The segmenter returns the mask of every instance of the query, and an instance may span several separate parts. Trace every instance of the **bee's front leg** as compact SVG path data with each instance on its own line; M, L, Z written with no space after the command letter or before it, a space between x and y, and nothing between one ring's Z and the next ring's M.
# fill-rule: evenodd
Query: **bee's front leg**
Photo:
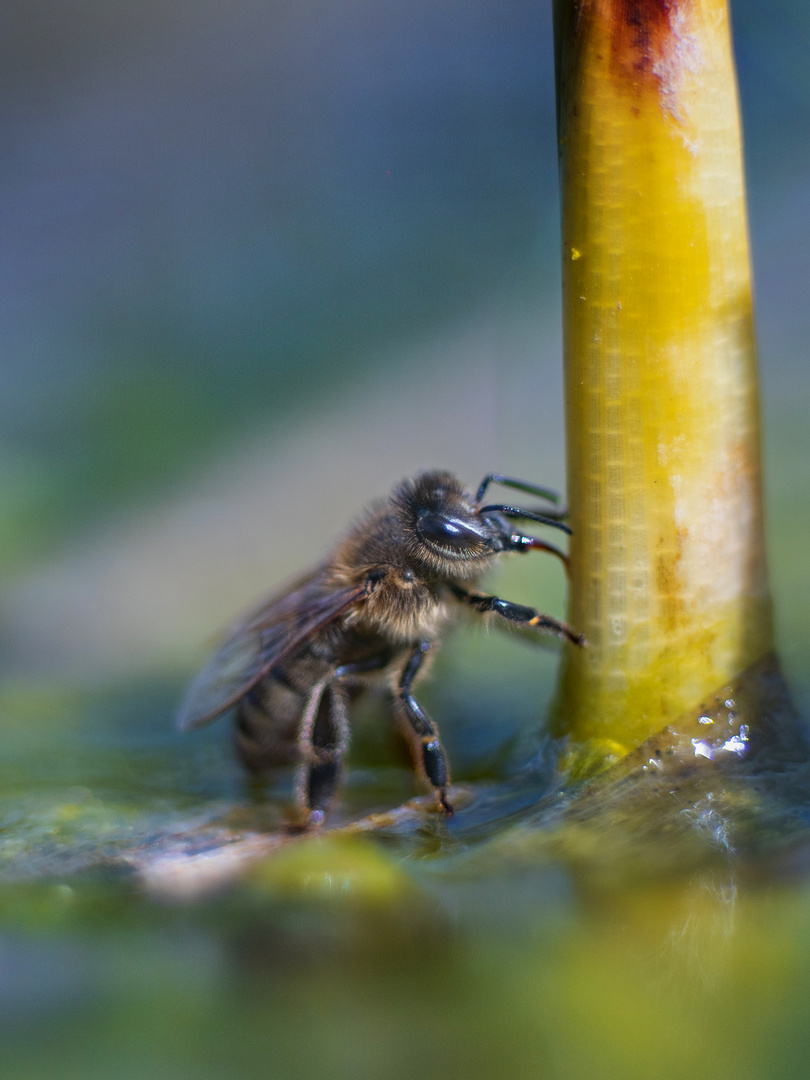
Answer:
M346 690L334 683L320 682L310 693L303 713L299 734L300 762L296 778L296 799L308 825L318 825L322 823L341 777L343 761L349 738Z
M436 789L440 806L445 814L452 815L454 810L447 797L447 789L450 779L447 758L434 723L422 709L411 693L411 685L430 648L430 642L423 641L415 646L398 682L397 693L397 701L401 712L419 741L422 765L428 781Z

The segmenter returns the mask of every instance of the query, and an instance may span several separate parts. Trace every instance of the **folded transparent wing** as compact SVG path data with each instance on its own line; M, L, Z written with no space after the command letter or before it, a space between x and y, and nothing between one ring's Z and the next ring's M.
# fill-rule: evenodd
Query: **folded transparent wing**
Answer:
M273 668L309 638L352 607L362 603L367 593L365 584L334 588L325 584L321 571L295 584L289 591L271 599L230 630L229 636L192 681L178 710L177 723L181 729L193 728L210 722L232 707L271 672Z

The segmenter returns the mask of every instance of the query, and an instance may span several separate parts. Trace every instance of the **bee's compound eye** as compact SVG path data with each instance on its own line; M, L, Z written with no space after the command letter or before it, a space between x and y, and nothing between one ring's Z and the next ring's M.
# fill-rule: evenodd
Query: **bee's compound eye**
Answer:
M422 538L429 543L443 547L448 547L461 551L480 545L484 539L478 532L462 521L439 513L424 510L419 513L417 520L417 530Z

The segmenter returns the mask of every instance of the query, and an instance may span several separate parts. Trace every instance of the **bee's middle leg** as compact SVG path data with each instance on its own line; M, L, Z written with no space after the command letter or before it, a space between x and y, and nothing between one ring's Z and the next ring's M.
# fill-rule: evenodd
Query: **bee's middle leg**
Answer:
M307 818L309 824L321 824L341 778L343 761L349 739L347 712L347 692L335 683L321 683L313 689L306 703L299 734L300 762L296 778L296 800Z
M397 700L401 711L413 731L419 740L424 771L428 780L436 790L441 808L445 814L452 815L454 810L447 797L447 789L450 779L448 762L435 725L412 696L411 685L430 648L429 641L423 641L415 646L399 680L397 691Z
M531 607L520 605L493 595L471 593L460 586L453 586L452 591L459 600L481 613L493 613L507 622L522 628L534 628L541 631L545 630L582 648L586 643L584 635L577 632L567 624L548 615L543 614Z

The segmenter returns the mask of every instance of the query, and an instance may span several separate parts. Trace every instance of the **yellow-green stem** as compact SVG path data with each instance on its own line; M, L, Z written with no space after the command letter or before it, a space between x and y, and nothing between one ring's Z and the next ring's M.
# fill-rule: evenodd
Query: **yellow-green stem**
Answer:
M623 753L689 709L771 648L771 626L763 538L758 395L738 110L726 0L555 0L561 188L568 486L572 529L569 621L588 637L588 649L568 652L562 677L557 727L600 753Z

